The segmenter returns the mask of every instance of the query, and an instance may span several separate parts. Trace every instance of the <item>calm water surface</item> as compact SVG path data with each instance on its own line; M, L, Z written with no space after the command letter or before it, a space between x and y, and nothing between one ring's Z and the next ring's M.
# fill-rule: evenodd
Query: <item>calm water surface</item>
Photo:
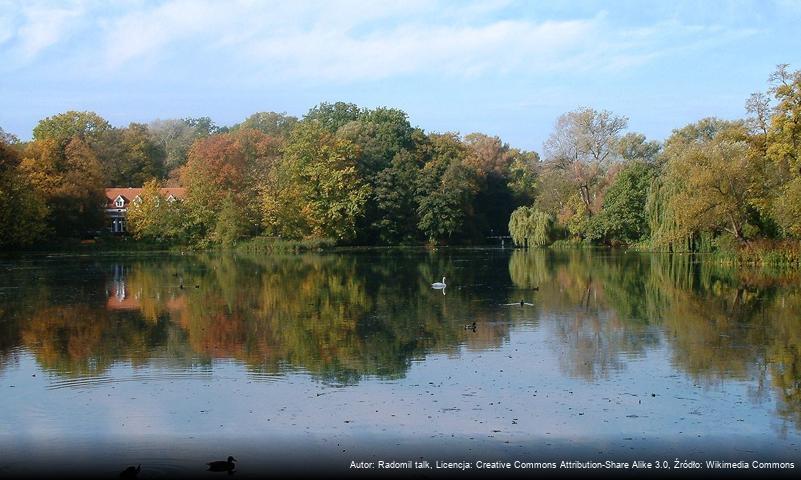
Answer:
M95 469L95 473L114 474L127 464L143 464L142 477L191 471L207 461L234 455L240 460L239 476L274 465L321 461L341 466L352 460L426 458L502 459L583 458L605 459L610 455L738 459L801 458L801 275L796 271L761 271L718 267L686 257L580 251L440 250L374 250L290 256L152 255L117 257L45 256L0 263L0 474L24 472L39 465ZM429 287L445 274L448 286L444 291Z

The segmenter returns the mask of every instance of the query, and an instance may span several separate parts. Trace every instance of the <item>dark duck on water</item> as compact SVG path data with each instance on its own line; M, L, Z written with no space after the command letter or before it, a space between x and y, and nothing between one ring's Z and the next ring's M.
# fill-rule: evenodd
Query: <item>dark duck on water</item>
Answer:
M235 466L234 462L238 461L232 456L228 456L227 461L215 461L207 463L209 471L214 471L221 472L225 471L230 472L234 470Z
M138 467L129 466L119 474L120 478L130 479L137 478L138 473L141 471L141 465L136 466Z

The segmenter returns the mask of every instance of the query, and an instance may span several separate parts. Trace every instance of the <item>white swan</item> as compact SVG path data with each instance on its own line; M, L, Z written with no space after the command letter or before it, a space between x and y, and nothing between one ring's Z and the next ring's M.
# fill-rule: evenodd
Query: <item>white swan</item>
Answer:
M443 282L436 282L431 284L432 288L439 289L443 289L446 287L445 278L447 277L443 276L442 281Z

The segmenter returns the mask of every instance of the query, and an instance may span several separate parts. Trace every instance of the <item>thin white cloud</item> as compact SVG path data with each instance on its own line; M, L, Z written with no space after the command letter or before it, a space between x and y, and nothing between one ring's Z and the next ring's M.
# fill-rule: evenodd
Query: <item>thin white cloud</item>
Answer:
M420 75L467 77L510 72L530 74L595 69L606 71L626 70L653 61L658 57L686 50L710 48L749 33L741 30L702 25L683 25L675 20L623 30L602 11L591 17L566 19L511 18L503 14L510 0L463 3L386 0L367 2L353 0L302 2L171 0L156 3L134 2L104 10L101 3L75 3L55 9L37 5L18 8L22 21L12 34L0 32L0 55L7 45L23 53L19 68L57 44L74 40L74 54L62 61L95 69L94 73L109 77L132 70L157 75L205 72L221 82L270 82L277 81L334 82L374 81L401 76ZM71 38L77 29L83 28L80 39Z
M20 12L22 18L22 22L15 32L16 43L15 48L23 60L31 60L46 49L60 42L67 36L74 25L74 21L80 18L84 12L83 6L79 3L69 4L59 7L34 3L23 7Z

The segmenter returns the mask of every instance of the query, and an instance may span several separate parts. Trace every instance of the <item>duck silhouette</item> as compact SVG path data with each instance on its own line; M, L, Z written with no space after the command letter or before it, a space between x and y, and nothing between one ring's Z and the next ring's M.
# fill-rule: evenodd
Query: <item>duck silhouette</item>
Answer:
M141 470L141 465L136 466L138 467L129 466L119 474L119 478L131 479L136 478L138 474Z
M474 332L476 331L477 327L475 320L472 324L468 324L464 326L464 329L467 330L471 330Z
M441 282L435 282L431 284L431 287L437 289L443 289L447 286L445 282L446 277L444 275Z
M232 456L229 456L226 461L215 461L207 463L208 467L208 471L214 471L221 472L225 471L230 472L234 470L235 466L234 462L238 461Z

